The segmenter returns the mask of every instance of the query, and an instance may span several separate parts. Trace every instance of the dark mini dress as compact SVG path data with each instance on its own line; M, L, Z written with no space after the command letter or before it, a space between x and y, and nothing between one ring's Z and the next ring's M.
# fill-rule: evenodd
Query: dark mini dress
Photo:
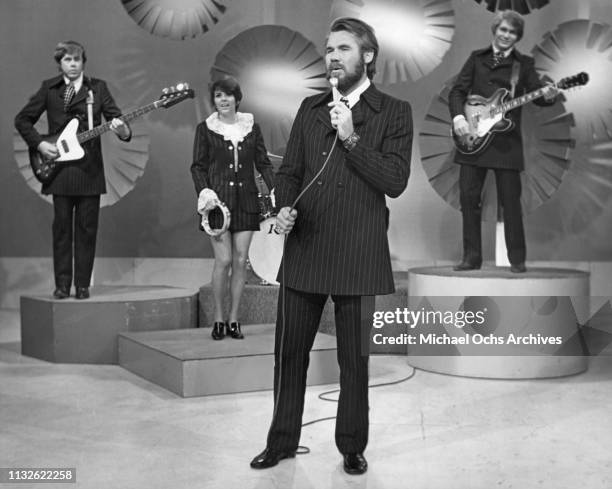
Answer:
M274 183L273 167L269 160L260 128L254 121L252 114L237 112L237 123L230 125L221 122L216 111L197 127L194 141L193 158L191 170L197 196L204 188L211 188L230 211L231 218L229 232L259 231L260 211L254 168L260 173L269 189L273 189ZM216 208L210 211L208 216L211 229L221 228L223 218L220 209ZM203 231L200 215L199 226Z

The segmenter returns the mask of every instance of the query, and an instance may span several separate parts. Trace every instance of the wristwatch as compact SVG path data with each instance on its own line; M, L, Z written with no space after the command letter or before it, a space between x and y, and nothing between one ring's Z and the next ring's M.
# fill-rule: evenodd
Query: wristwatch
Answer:
M354 132L346 138L342 143L345 148L347 151L351 151L356 145L360 139L360 136L355 132Z

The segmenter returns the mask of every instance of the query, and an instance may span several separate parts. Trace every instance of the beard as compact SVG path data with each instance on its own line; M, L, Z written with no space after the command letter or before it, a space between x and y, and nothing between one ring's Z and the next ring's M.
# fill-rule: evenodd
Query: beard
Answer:
M360 81L365 70L366 64L361 56L352 71L347 66L342 67L344 72L342 77L338 78L338 90L344 93L348 92L352 88ZM338 66L330 66L327 71L328 79L331 77L331 72L338 68Z

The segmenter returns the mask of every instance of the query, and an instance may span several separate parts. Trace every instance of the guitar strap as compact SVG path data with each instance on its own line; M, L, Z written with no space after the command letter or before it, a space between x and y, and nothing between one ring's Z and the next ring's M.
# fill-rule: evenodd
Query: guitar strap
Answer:
M510 98L514 98L515 96L515 92L516 86L518 82L520 67L520 63L517 59L513 61L511 76L510 84L511 84L510 94Z
M94 99L93 92L91 89L88 91L88 95L86 101L87 106L88 122L88 129L91 130L93 129L93 109Z

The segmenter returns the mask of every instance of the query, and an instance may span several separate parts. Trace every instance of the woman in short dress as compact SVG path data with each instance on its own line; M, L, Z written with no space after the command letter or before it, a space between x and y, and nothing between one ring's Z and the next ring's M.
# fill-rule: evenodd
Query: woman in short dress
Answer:
M194 142L193 159L191 171L198 198L198 212L205 215L207 211L211 229L220 228L222 224L222 214L216 204L217 200L221 202L229 209L231 216L229 230L219 235L210 237L215 259L212 277L212 285L214 301L214 318L212 337L216 340L221 340L227 335L235 339L242 339L241 325L238 316L239 305L245 282L248 252L253 233L259 230L259 211L258 192L254 176L254 166L262 176L269 189L273 189L274 175L260 129L255 122L252 114L237 111L242 98L242 93L238 82L231 77L213 82L210 88L210 100L216 111L197 126ZM223 309L224 297L228 290L228 281L230 297L229 321L224 318Z

